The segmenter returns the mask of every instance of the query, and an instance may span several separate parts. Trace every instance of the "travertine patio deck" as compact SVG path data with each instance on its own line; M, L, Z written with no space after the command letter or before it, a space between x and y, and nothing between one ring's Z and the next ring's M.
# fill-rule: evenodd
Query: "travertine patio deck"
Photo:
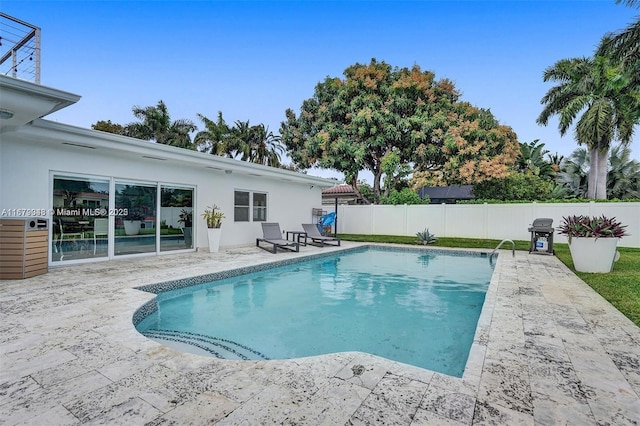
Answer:
M228 361L181 353L138 335L131 322L134 311L154 296L133 287L328 250L308 246L298 254L280 253L274 255L250 246L216 254L194 253L105 262L54 269L45 275L21 281L0 281L0 423L9 425L140 424L168 425L231 424L377 424L412 425L525 424L620 425L640 423L640 330L553 257L502 251L490 286L467 368L462 380L360 353L345 353L283 361Z

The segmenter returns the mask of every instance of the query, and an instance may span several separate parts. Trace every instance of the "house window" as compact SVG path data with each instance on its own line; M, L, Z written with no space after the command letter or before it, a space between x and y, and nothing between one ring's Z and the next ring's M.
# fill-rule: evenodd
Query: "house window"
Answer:
M258 222L263 222L267 220L267 194L263 193L247 191L234 191L234 222L247 222L251 221ZM252 211L252 217L250 214Z
M264 193L253 193L253 221L266 222L267 204L267 195Z

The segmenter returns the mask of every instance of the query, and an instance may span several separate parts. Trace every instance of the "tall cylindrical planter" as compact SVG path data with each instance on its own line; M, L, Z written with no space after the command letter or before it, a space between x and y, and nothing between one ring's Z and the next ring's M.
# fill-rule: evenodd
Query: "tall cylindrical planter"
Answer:
M219 246L221 234L221 228L208 228L208 237L209 251L213 253L214 252L218 252L219 250Z
M613 264L615 260L618 238L602 238L572 237L569 246L575 269L580 272L597 273L609 273L613 268Z

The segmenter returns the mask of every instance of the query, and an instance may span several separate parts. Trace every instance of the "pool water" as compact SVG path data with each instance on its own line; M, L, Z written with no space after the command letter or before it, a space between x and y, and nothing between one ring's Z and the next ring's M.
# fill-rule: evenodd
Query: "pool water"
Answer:
M158 309L136 325L140 332L165 344L174 344L185 350L231 359L284 359L346 351L362 351L397 361L459 377L463 373L493 269L486 256L425 250L395 250L371 247L360 251L350 252L162 293L157 297Z

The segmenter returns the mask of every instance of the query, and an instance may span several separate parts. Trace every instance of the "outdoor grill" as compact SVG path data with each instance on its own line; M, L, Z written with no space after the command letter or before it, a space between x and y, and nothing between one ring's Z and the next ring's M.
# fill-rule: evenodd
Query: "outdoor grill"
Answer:
M553 219L549 218L536 218L528 230L531 234L531 243L529 253L546 254L554 255L553 246L553 242L554 228L552 227Z

